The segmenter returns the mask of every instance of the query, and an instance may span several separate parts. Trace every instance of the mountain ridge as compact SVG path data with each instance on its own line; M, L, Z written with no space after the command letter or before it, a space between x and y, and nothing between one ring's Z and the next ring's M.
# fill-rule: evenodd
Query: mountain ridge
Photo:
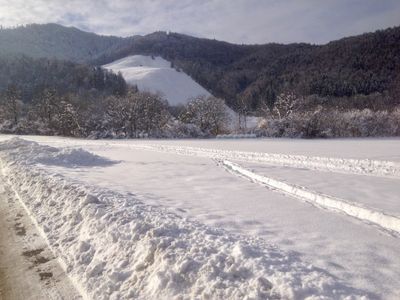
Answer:
M35 58L50 58L68 60L76 62L85 62L93 58L98 53L111 49L127 40L126 38L111 36L104 36L89 32L83 31L74 27L67 27L54 23L46 24L34 24L13 28L5 28L0 30L0 55L26 55Z
M357 95L367 96L375 93L386 94L393 98L389 105L398 105L400 101L393 94L400 82L400 55L400 27L395 27L355 36L347 37L321 45L302 43L282 44L272 43L260 45L240 45L211 39L199 38L177 33L157 32L146 35L123 38L111 36L101 36L74 28L53 24L31 25L14 29L0 29L0 55L19 53L35 57L41 56L75 61L100 66L130 55L150 55L159 56L171 62L174 68L181 69L212 94L225 99L230 107L241 110L245 104L247 110L253 111L263 107L271 107L280 93L291 90L302 96L315 95L324 98L329 105L337 103L336 98L350 97L352 102ZM6 36L11 43L4 43ZM13 45L19 49L13 52Z

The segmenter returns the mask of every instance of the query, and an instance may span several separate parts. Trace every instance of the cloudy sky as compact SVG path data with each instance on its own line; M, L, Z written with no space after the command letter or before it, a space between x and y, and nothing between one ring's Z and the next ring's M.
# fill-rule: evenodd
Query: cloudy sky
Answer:
M0 0L0 24L6 27L32 23L46 23L53 22L103 34L124 36L149 33L159 30L167 30L194 35L200 37L214 38L236 43L299 42L322 43L343 37L393 26L400 25L400 0L394 0L108 0Z

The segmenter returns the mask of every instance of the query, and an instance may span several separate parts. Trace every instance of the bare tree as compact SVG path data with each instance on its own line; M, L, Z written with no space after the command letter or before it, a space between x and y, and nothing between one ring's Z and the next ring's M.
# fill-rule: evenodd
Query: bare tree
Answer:
M161 95L144 92L145 93L137 93L138 97L142 98L141 103L143 103L143 111L144 115L142 119L143 119L143 123L146 133L152 135L156 134L161 131L161 129L165 126L168 121L170 117L170 113L168 111L168 102L162 99Z
M108 107L106 113L112 125L117 131L121 130L126 137L138 137L142 133L150 135L157 134L163 127L167 123L170 116L167 102L158 95L145 92L141 92L129 91L126 96L120 97L113 96L108 99Z
M77 110L67 97L64 97L59 103L57 108L57 112L55 113L54 120L56 128L59 133L64 136L80 136L81 131L81 127L79 123L79 115Z
M49 125L52 123L54 116L57 112L59 99L57 97L56 91L53 89L45 89L37 99L35 105L36 111L38 115L39 118L44 122Z
M131 114L133 109L129 107L129 101L125 100L129 97L131 97L131 91L129 91L125 97L115 96L111 96L106 99L107 104L106 105L106 114L105 112L106 122L110 130L111 130L118 134L121 132L126 136L128 136L128 128L127 124L132 117ZM132 134L133 129L131 125L130 130Z
M274 105L273 112L279 119L283 119L288 117L299 108L301 100L292 92L287 92L289 93L283 93L277 96L277 97L276 101Z
M192 100L186 105L185 110L181 115L180 118L183 122L188 123L192 123L196 125L204 132L209 133L213 135L217 135L226 131L229 120L229 113L227 107L222 99L211 97L200 96Z
M12 121L14 125L17 125L20 117L21 111L23 105L20 96L20 92L15 85L9 85L7 89L4 94L2 103L4 116Z
M247 117L250 111L250 104L247 97L243 95L239 96L238 95L237 102L238 124L238 129L243 129L245 132L247 129Z

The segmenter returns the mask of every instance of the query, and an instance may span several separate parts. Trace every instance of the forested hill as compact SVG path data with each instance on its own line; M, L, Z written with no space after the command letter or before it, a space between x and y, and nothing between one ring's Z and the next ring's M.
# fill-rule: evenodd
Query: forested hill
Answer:
M2 94L6 90L11 86L16 86L20 93L21 100L25 103L29 103L42 94L44 90L50 88L56 91L60 95L71 93L76 94L82 94L89 93L93 95L120 95L126 93L126 83L122 76L99 67L92 66L67 61L43 58L36 59L24 56L18 57L0 57L0 103Z
M106 37L84 32L74 28L68 28L52 24L0 30L0 54L11 52L36 57L53 57L101 65L132 54L159 55L170 61L177 69L181 69L216 96L224 98L231 107L238 108L244 105L250 110L273 105L277 95L289 91L303 96L316 95L323 99L325 105L335 105L344 98L348 98L349 105L366 106L376 105L393 106L399 103L400 67L400 27L391 28L335 41L324 45L294 44L237 45L208 39L202 39L175 33L158 32L144 36L137 36L130 38ZM372 103L358 103L357 96L374 95Z
M233 108L245 100L252 110L263 105L272 105L277 95L285 91L293 91L301 95L316 95L333 98L380 93L393 94L400 84L400 27L397 27L343 39L323 45L295 44L283 45L277 44L255 45L235 45L214 40L200 39L179 34L156 33L135 39L133 43L109 55L104 55L96 62L102 64L133 53L159 55L172 62L178 68L182 69L215 95L224 98Z
M111 36L103 36L92 33L82 31L73 27L66 27L56 24L51 23L42 25L34 24L13 28L0 29L0 56L20 55L24 55L36 58L52 58L77 62L87 62L108 51L112 52L121 45L128 42L130 38L123 38Z

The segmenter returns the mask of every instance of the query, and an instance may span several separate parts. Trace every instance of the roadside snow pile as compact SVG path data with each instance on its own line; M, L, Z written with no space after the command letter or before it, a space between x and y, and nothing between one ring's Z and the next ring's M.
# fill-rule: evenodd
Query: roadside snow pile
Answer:
M327 273L299 260L298 255L284 252L260 240L247 237L233 236L221 230L213 229L158 208L144 204L133 197L123 196L114 192L88 187L56 174L50 174L40 163L35 167L37 155L53 157L57 149L18 139L0 143L0 161L2 165L2 172L48 241L51 248L63 263L66 270L83 295L91 299L273 299L361 299L360 292L343 285Z
M67 149L63 149L52 152L46 153L42 153L37 157L36 161L43 164L48 165L55 165L69 167L77 167L100 166L104 166L116 163L107 159L94 154L82 149Z
M299 168L306 168L314 170L333 172L337 172L364 175L391 177L400 177L400 163L389 161L385 161L365 159L352 159L310 156L298 155L276 154L261 152L234 151L228 150L214 149L195 147L172 146L157 144L139 144L135 145L130 145L131 148L182 155L189 156L207 157L222 160L231 160L260 163Z
M70 148L60 149L48 146L40 145L35 142L29 142L29 146L25 140L15 138L13 139L2 143L0 150L7 150L9 156L17 161L22 160L29 164L33 164L54 165L73 168L79 167L100 166L104 166L113 164L118 162L112 161L94 154L82 149Z

